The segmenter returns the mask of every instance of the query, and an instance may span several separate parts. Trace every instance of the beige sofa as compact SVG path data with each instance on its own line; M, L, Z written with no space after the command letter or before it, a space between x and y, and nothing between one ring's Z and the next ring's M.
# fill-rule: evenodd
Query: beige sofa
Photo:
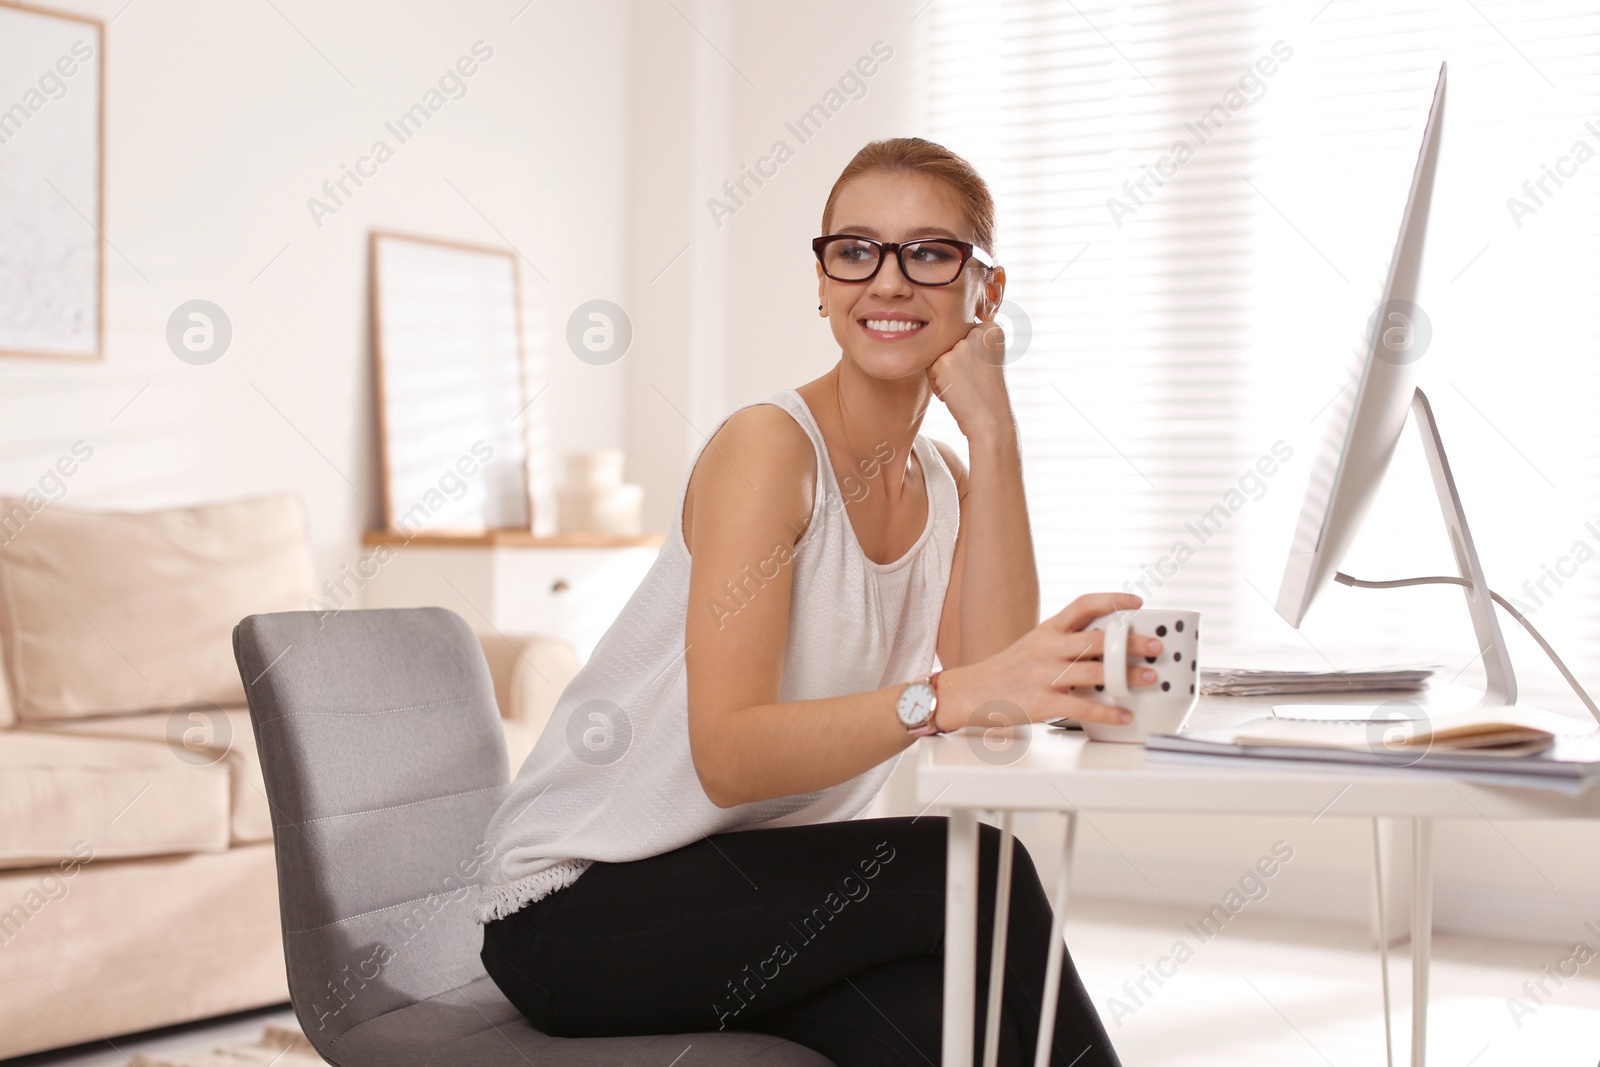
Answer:
M162 511L113 513L74 509L33 497L0 498L0 1058L288 1001L278 915L270 813L231 644L232 626L248 613L320 608L303 503L291 492ZM569 644L542 636L486 634L482 639L504 721L513 774L535 742L557 696L579 665Z

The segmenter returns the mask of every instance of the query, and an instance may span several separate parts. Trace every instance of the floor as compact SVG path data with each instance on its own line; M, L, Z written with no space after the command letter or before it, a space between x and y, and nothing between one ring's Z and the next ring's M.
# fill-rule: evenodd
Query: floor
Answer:
M292 1010L285 1006L244 1013L218 1020L114 1039L114 1048L104 1043L56 1052L42 1053L0 1061L4 1067L127 1067L129 1062L141 1054L187 1055L203 1053L221 1044L249 1044L255 1042L269 1023L297 1026Z
M1197 918L1185 908L1085 899L1072 902L1067 936L1074 957L1126 1067L1237 1067L1243 1063L1283 1067L1352 1067L1384 1064L1381 1001L1376 952L1361 928L1241 913L1216 937L1203 943L1187 925ZM1593 1067L1600 1062L1600 957L1559 947L1436 935L1428 1063L1441 1067ZM266 1022L293 1021L288 1010L275 1010L117 1042L117 1049L81 1049L2 1062L8 1067L123 1067L139 1052L201 1051L228 1041L253 1041ZM1410 978L1402 947L1390 979L1395 1001L1395 1063L1408 1063ZM1548 997L1532 986L1536 1001L1523 986L1542 979ZM1513 1012L1509 998L1518 998L1523 1010Z
M1202 943L1186 925L1198 918L1189 908L1080 899L1071 906L1067 942L1126 1067L1237 1067L1242 1064L1319 1067L1384 1064L1382 999L1377 952L1362 928L1240 912L1214 939ZM1429 1064L1445 1067L1592 1067L1600 1062L1600 958L1564 947L1435 935L1429 1018ZM1395 1064L1409 1063L1410 974L1404 946L1391 955ZM1542 980L1551 995L1532 1000L1522 983ZM1164 956L1163 975L1137 982ZM1507 1000L1518 997L1524 1009L1513 1013ZM1174 949L1181 938L1193 955Z

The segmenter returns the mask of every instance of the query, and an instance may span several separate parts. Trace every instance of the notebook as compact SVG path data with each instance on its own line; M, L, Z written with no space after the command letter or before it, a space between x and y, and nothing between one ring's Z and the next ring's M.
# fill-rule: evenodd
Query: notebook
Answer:
M1333 716L1362 710L1352 706L1308 705L1302 718L1300 708L1223 727L1201 727L1178 734L1154 734L1147 742L1147 750L1238 759L1283 759L1445 770L1492 770L1498 773L1585 779L1600 775L1600 731L1592 724L1532 708L1470 709L1425 717L1415 708L1413 718L1340 719Z

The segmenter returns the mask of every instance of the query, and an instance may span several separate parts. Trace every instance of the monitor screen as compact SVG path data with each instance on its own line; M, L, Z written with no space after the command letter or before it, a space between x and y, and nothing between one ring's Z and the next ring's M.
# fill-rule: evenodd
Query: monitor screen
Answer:
M1369 321L1364 347L1352 369L1351 383L1330 407L1324 437L1313 464L1276 605L1279 615L1298 628L1315 596L1337 570L1365 516L1396 447L1414 393L1415 362L1426 345L1418 343L1416 298L1442 129L1446 89L1446 65L1441 63L1431 107L1421 134L1409 192L1383 289Z

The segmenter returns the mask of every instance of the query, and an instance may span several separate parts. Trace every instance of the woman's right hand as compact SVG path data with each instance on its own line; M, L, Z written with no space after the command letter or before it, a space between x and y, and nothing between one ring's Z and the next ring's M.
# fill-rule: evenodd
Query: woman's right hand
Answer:
M1016 723L1017 711L1028 722L1049 721L1067 717L1082 721L1125 723L1133 718L1126 709L1085 699L1068 691L1073 687L1104 685L1103 643L1105 631L1083 629L1096 618L1114 611L1141 607L1142 598L1126 593L1091 593L1078 597L1054 617L1047 619L1003 650L975 663L945 670L939 675L936 719L941 730L956 730L968 725L987 727ZM1127 651L1129 687L1155 683L1156 673L1145 666L1131 666L1141 657L1158 655L1162 644L1157 638L1129 633ZM1007 722L996 722L996 714Z

